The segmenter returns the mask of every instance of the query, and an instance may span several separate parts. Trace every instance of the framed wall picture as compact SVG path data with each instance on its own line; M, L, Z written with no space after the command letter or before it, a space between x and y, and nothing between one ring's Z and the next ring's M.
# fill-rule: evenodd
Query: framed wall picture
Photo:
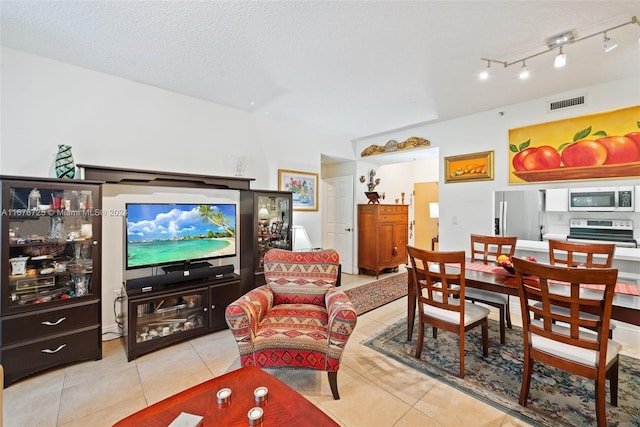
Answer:
M294 211L318 211L318 174L306 172L278 169L278 178L279 190L292 192L293 206Z
M469 181L494 180L494 151L481 152L462 155L445 157L445 183Z

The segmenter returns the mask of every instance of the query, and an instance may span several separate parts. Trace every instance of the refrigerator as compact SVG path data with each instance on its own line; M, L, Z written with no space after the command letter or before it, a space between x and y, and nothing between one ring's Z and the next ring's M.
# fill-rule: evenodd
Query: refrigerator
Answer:
M529 240L542 241L544 213L544 203L545 195L544 190L523 190L521 191L495 191L494 196L495 204L494 217L495 235L504 236L515 236L523 240Z

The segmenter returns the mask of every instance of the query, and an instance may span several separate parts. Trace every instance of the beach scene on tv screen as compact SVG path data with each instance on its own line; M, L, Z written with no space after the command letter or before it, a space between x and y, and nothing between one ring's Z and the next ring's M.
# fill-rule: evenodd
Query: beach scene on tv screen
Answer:
M236 206L231 204L195 204L191 205L153 204L128 204L127 209L127 268L176 263L188 260L233 256L236 252Z

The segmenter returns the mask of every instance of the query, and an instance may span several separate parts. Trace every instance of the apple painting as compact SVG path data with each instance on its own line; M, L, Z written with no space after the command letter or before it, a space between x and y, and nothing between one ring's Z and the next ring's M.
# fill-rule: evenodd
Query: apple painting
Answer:
M636 161L638 157L638 148L633 140L624 136L609 136L604 138L600 138L596 141L600 143L606 148L607 156L605 164L618 164Z
M633 177L640 176L640 105L636 106L528 126L509 130L510 173L509 183L591 179Z
M594 140L580 140L565 147L562 152L561 157L562 164L568 167L593 166L603 165L607 159L607 151L604 145Z

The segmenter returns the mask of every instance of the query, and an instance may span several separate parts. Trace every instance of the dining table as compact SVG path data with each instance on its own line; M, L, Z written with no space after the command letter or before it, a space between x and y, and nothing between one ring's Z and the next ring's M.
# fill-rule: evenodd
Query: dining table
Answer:
M519 297L515 275L497 264L483 264L466 260L465 265L465 287L481 289ZM640 327L640 288L637 284L617 283L615 291L611 319L631 324ZM407 264L408 277L407 281L408 291L408 312L407 321L408 325L407 340L411 341L413 332L417 301L417 287L413 279L412 266Z

